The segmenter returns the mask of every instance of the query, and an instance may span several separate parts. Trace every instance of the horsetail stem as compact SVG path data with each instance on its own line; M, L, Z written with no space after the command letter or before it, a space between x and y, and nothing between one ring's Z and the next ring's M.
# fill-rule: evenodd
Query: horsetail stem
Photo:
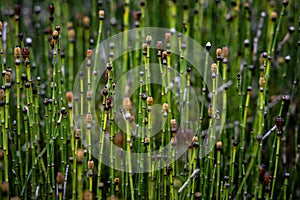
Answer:
M61 157L62 161L62 172L65 173L65 171L67 164L67 151L66 146L67 146L66 142L67 136L67 129L66 125L67 121L67 111L65 107L62 107L60 111L60 114L61 112L63 118L61 124L62 124L61 126L60 133L61 131L60 138L60 144L62 153Z
M220 192L220 171L221 159L222 143L221 141L218 141L216 145L217 151L217 160L216 167L217 173L216 188L216 199L219 199L220 194L219 190Z
M1 67L1 71L4 71L4 65L3 56L4 58L3 53L3 23L4 22L0 21L0 51L1 55L0 57ZM3 84L2 80L0 83Z
M209 51L211 48L211 44L209 41L206 45L206 52L205 61L204 72L202 86L201 105L200 116L199 129L197 130L201 131L202 129L203 118L204 112L204 106L206 91L206 83L207 79L206 81L208 67ZM202 137L202 135L197 136L200 137Z
M210 184L213 185L214 185L215 173L216 169L216 165L214 165L212 175L210 180ZM210 193L209 198L212 199L213 195L213 188L215 187L211 187L210 189Z
M129 28L129 17L130 9L129 4L130 6L130 0L125 0L124 3L123 21L124 27L123 45L123 49L126 51L128 51L128 34L127 32ZM123 63L127 66L123 69L129 69L128 60L128 56L126 53L123 57Z
M84 49L87 49L85 50L89 49L89 45L90 33L90 20L89 16L84 16L82 20L83 24L84 32L83 30L84 44Z
M131 149L132 141L131 136L130 123L129 125L132 116L131 116L130 112L132 108L132 104L130 99L127 97L126 96L123 100L123 108L125 111L126 127L126 131L127 139L126 137L127 145L127 153L126 158L128 173L127 172L127 176L129 172L129 179L130 189L131 199L134 199L134 195L133 180L132 173L131 154Z
M86 115L86 120L87 126L86 124L87 134L87 141L88 155L88 159L91 160L92 156L92 143L91 145L92 137L91 133L92 125L92 119L93 117L91 113L89 111ZM90 98L89 96L86 98Z
M102 104L103 108L101 115L102 119L101 120L101 126L102 128L99 143L99 153L98 162L99 160L98 165L98 183L102 182L101 181L101 168L103 156L104 143L104 139L106 130L107 118L108 113L107 110L105 110L106 99L108 94L108 89L109 88L105 87L102 92L103 98ZM102 199L101 198L102 192L102 188L98 187L97 194L98 198Z
M276 25L275 34L274 32L274 37L272 38L271 49L269 49L270 54L273 55L275 50L275 46L277 39L278 33L280 30L280 29L282 18L284 15L285 10L288 4L288 0L284 0L283 3L278 21ZM276 16L272 16L272 20L273 22L276 21Z
M69 74L68 79L68 90L72 90L73 86L74 72L74 54L75 32L74 27L73 29L72 24L69 24L68 31L69 42L68 49L68 70Z
M176 15L177 11L176 6L176 1L170 1L170 5L171 4L169 8L170 8L169 13L170 17L171 15L170 24L170 28L176 29Z
M77 152L77 159L76 157L77 165L77 177L76 179L78 184L77 187L77 195L76 199L77 199L81 200L82 198L82 175L81 177L82 173L82 165L84 157L84 153L83 149L78 149Z
M285 175L283 191L283 199L286 200L287 198L287 192L288 182L290 175L287 171L285 174Z
M98 14L99 18L98 34L97 35L97 44L100 44L101 40L101 37L103 33L102 34L103 22L105 15L105 11L103 10L99 10ZM94 72L96 68L96 67L98 64L98 59L95 59L94 64L92 67L92 71ZM99 54L99 48L100 47L96 46L95 53L96 56L100 55ZM95 89L95 85L93 85L93 90ZM93 78L95 78L94 80L95 82L96 77Z
M8 138L9 120L9 105L10 97L11 79L12 73L11 69L7 69L5 72L5 122L3 136L3 141L4 159L4 166L5 166L4 170L5 176L4 174L5 180L5 182L8 182L9 179L8 178L8 156Z
M88 170L89 182L88 186L89 184L89 194L90 192L89 196L91 200L92 199L93 189L93 176L94 162L93 160L89 160L88 163Z
M77 163L78 151L79 153L79 159L83 159L81 157L81 152L82 154L81 150L78 149L78 145L80 144L78 144L80 137L80 129L76 129L75 134L74 132L75 136L74 152L73 163L73 174L72 178L73 180L77 180ZM77 193L76 189L77 181L73 181L72 184L72 200L75 200L77 198L76 193Z
M148 96L147 99L147 107L148 105L147 112L148 110L147 123L148 127L147 128L147 134L150 140L151 145L152 149L154 149L156 148L155 143L155 141L151 140L150 137L152 134L152 124L151 111L151 107L153 103L153 98L150 96ZM149 172L149 179L151 179L151 183L149 185L149 199L153 199L154 181L156 177L155 178L154 171L154 163L153 158L149 158L151 159L151 172ZM149 145L148 145L149 147L151 146ZM150 152L151 151L147 152L150 153ZM150 160L147 161L150 162Z
M199 171L198 167L196 170L197 165L196 160L197 162L197 150L199 147L199 140L197 135L195 135L192 140L193 150L191 161L192 163L191 162L193 174L192 175L196 172L194 171ZM192 188L191 191L191 195L192 199L194 199L195 193L195 186L196 182L195 178L193 178L191 188Z
M168 117L170 117L172 116L171 103L171 92L170 88L171 80L171 33L166 33L165 36L166 48L167 46L166 57L167 73L167 86L166 90L167 96L167 101L169 105L169 112L171 116ZM169 121L172 118L168 118Z
M163 192L164 200L167 196L167 166L165 160L166 157L167 159L167 155L164 154L162 155L164 159L163 160ZM162 128L162 135L163 133L162 140L162 144L168 144L168 134L166 134L168 127L168 123L165 123ZM168 105L169 107L168 103L164 103L162 107L162 114L165 121L167 120L168 116L168 109L169 111ZM162 150L162 147L161 148Z
M147 35L146 40L146 54L145 65L146 65L145 69L146 77L145 75L146 79L146 92L148 96L151 96L151 84L148 84L151 82L151 78L150 63L150 47L152 40L152 39L151 35ZM145 56L144 57L145 59Z
M272 180L272 185L270 199L271 199L275 198L273 197L276 183L277 176L277 172L279 163L279 157L281 141L283 126L284 119L282 117L278 117L276 120L277 134L276 144L276 148L275 157L276 155L275 163L274 172Z
M73 120L73 93L69 91L67 92L66 93L66 98L68 111L69 121L69 127L70 133L67 135L71 137L71 148L73 159L74 157L75 149L74 144L75 146L75 136Z
M234 141L233 139L232 144L233 148L232 153L231 160L230 164L231 162L230 171L230 185L229 190L230 188L229 195L230 196L231 196L233 192L232 187L234 183L235 175L235 167L234 167L236 160L236 155L237 145L238 145L237 141Z
M21 72L20 65L21 51L20 47L16 47L14 50L15 61L16 71L16 75L17 93L17 126L18 144L18 151L21 152L21 84ZM22 157L22 153L20 153L19 156L19 160L20 172L21 180L23 183L23 170Z

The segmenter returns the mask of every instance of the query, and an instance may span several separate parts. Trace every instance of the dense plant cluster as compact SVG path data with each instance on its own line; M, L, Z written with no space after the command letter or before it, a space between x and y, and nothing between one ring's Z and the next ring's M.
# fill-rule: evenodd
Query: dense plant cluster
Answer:
M4 1L0 3L0 64L2 74L0 80L0 199L211 199L300 199L299 158L300 154L299 123L300 118L298 85L300 62L300 3L296 0L272 0L268 1L252 0L218 0L214 1L198 0L140 0L58 1L48 2L30 0L26 1ZM110 42L105 53L98 45L121 32L121 40ZM165 33L151 34L146 27L162 27ZM187 58L204 60L200 66L194 66ZM201 53L191 42L202 44ZM138 27L133 41L130 30ZM187 149L179 155L181 145L186 145ZM161 84L151 84L159 77ZM212 145L208 152L205 145ZM157 63L156 68L150 63ZM138 71L131 71L138 66ZM134 80L138 87L134 88Z

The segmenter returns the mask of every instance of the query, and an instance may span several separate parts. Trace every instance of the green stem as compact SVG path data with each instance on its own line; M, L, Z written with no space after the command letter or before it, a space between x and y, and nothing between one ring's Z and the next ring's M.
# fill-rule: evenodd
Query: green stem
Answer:
M272 184L271 193L270 199L272 200L274 196L274 194L276 182L278 170L279 160L280 150L281 138L281 134L282 134L280 129L278 128L279 129L277 133L276 146L276 152L275 157L276 155L275 163L274 172L272 180Z

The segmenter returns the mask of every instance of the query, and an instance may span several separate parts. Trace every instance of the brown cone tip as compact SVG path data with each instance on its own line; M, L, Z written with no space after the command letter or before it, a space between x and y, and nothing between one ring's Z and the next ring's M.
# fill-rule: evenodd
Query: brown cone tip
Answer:
M153 102L153 97L149 96L147 99L147 102L148 106L151 106Z
M276 12L272 12L271 15L271 20L274 21L277 19L277 13Z
M176 124L176 119L171 119L170 122L171 126L176 128L177 122Z
M165 35L165 39L166 43L170 43L171 37L171 33L166 33Z
M64 180L64 177L62 173L60 172L58 172L56 178L56 183L58 184L62 184Z
M72 28L70 28L68 32L68 34L69 38L74 40L75 38L75 30Z
M90 18L88 16L84 16L83 19L83 24L85 27L89 27L90 23Z
M221 57L222 53L222 49L221 48L217 48L216 51L216 55L217 57Z
M221 149L222 147L222 143L223 142L219 141L216 143L217 149Z
M77 159L78 161L82 161L84 157L84 153L83 149L78 149L77 152Z
M125 97L123 100L123 109L127 111L131 110L132 106L132 105L131 101L129 97Z
M88 163L88 168L89 170L93 170L94 166L94 161L93 160L89 160Z
M103 19L105 15L105 11L104 10L100 10L99 13L99 18L102 19Z
M217 71L217 67L216 63L214 63L211 65L211 69L212 73L216 73Z
M66 92L66 99L68 103L72 103L73 99L73 93L71 91L67 91L69 92Z
M222 54L223 58L227 58L228 56L228 47L224 46L222 49Z
M19 47L15 47L14 50L14 55L15 59L20 59L21 55L21 48Z
M86 119L87 123L91 123L92 121L92 115L93 114L89 113L86 115Z

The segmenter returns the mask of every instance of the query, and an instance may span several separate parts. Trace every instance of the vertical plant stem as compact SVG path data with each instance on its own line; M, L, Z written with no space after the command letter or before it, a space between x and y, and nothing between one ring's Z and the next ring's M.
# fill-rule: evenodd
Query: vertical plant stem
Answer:
M221 195L220 188L220 178L221 168L220 170L221 164L221 156L222 146L222 142L220 141L218 141L216 145L217 151L217 160L216 167L217 173L216 188L216 199L219 200L220 198L220 193Z
M281 139L282 135L282 131L284 119L281 117L277 117L276 122L277 131L276 144L275 163L274 172L272 180L271 194L270 197L271 200L274 198L274 194L276 182L278 170L279 161L280 151Z

